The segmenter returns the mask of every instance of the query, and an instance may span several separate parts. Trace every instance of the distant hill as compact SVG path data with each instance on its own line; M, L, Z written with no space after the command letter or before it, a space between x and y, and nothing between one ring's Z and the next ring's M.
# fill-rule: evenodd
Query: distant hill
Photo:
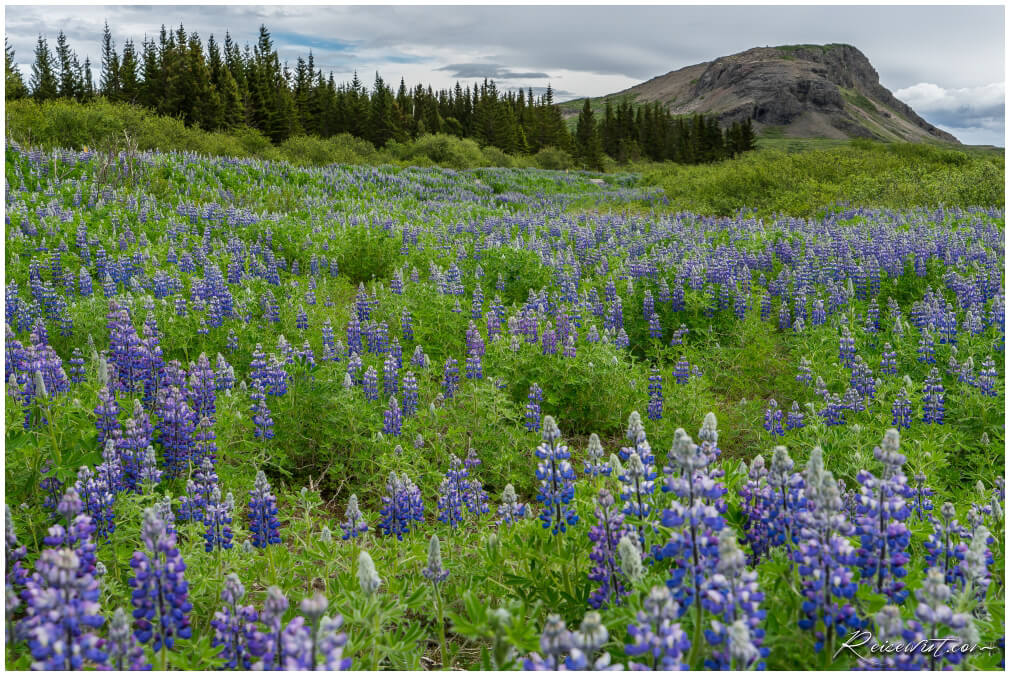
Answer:
M602 116L605 98L610 98L615 103L628 97L634 104L662 103L675 115L699 113L716 115L723 126L750 118L759 134L792 138L873 138L878 140L959 144L955 137L927 122L880 84L878 74L864 54L853 46L841 44L799 45L756 48L673 71L612 95L591 99L591 106ZM560 104L566 117L576 116L584 103L584 98Z

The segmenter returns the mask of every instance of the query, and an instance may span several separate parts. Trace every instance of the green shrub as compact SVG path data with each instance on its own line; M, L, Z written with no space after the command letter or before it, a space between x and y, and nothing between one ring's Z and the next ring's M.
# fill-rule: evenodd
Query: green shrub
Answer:
M534 157L535 165L541 169L558 170L565 170L571 168L574 163L571 155L565 151L554 147L549 146L540 150Z

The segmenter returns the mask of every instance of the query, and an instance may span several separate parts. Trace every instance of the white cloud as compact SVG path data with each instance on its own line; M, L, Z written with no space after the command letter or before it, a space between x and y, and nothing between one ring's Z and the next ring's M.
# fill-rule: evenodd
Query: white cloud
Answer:
M925 119L953 133L962 141L968 143L985 143L1004 146L1004 135L1005 83L996 82L981 86L960 88L945 88L929 82L921 82L894 92L895 96L909 105Z

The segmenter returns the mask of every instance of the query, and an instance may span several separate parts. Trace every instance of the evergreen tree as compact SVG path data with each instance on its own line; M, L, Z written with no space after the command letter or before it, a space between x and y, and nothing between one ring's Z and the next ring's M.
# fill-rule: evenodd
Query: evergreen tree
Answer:
M83 65L82 82L82 89L81 100L84 102L89 102L93 100L95 96L95 88L90 58L86 57Z
M120 92L119 60L107 21L104 26L102 49L102 71L100 81L100 93L110 100L118 100Z
M139 72L140 66L133 41L126 40L123 47L123 51L119 66L120 91L121 99L127 103L138 103L141 96L141 83L139 79Z
M75 54L70 50L65 34L62 30L58 32L57 40L56 59L59 69L59 94L60 98L76 99L80 98L82 87L80 69L80 65Z
M603 156L602 145L589 98L584 99L583 107L578 119L575 138L576 152L577 156L587 168L602 171L603 167Z
M5 97L8 99L18 99L26 97L28 94L22 75L16 63L14 50L5 37Z
M201 42L197 33L192 33L189 38L187 72L188 70L188 85L187 98L193 102L190 108L191 121L198 124L204 129L212 130L220 128L222 124L222 110L221 103L218 93L212 85L209 70L205 61Z
M59 96L59 87L53 64L53 58L45 38L40 34L35 51L35 58L32 68L32 76L30 82L30 87L33 98L39 101L53 100Z

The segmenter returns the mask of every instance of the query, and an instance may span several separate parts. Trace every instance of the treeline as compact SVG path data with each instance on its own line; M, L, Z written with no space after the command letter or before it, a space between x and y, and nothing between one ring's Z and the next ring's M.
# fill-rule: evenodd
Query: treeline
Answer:
M81 63L61 30L53 52L44 36L39 35L28 85L15 65L13 50L5 40L6 98L30 97L39 102L60 99L88 102L97 98L138 105L208 131L226 131L243 127L255 128L276 144L303 134L327 138L346 133L369 141L380 149L390 141L403 142L429 134L443 133L474 140L482 146L493 146L509 154L533 154L549 147L569 152L588 168L603 169L604 153L621 162L642 158L690 163L714 161L754 147L751 126L721 130L715 119L698 116L688 119L674 117L658 105L633 108L625 102L612 111L609 101L605 118L597 123L591 110L583 110L574 135L570 133L549 85L544 95L535 96L532 90L501 91L492 80L470 86L438 90L418 85L409 90L402 78L395 92L377 73L370 89L355 75L351 82L338 84L315 66L313 54L298 58L293 69L281 61L266 27L261 25L256 45L240 48L226 32L223 44L209 36L205 46L198 33L187 33L182 25L170 32L163 25L157 39L146 39L138 46L128 39L118 51L107 23L103 36L97 84L88 58Z

